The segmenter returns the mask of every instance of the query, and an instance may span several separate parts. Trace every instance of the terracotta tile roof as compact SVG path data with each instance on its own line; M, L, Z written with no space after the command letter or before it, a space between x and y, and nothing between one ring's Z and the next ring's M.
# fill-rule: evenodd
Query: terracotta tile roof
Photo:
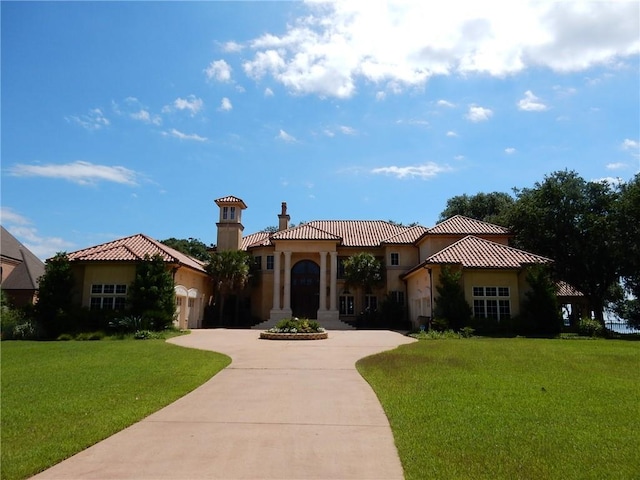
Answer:
M248 208L244 201L241 199L237 197L233 196L227 196L216 199L215 202L217 205L226 204L241 204L242 208L246 209L247 208Z
M73 252L68 254L70 261L136 261L141 260L147 255L151 256L160 255L165 262L177 264L191 268L198 271L205 272L204 266L203 262L180 252L157 241L143 234L138 234L132 236L119 239L110 242Z
M271 245L270 238L271 232L258 232L253 234L246 236L242 238L242 242L241 249L246 250L252 247L267 246Z
M500 269L519 268L526 265L533 264L549 263L553 260L538 255L469 235L427 258L423 264L460 264L466 268L485 268Z
M557 281L556 284L556 292L557 296L566 297L583 297L584 294L571 285L563 281Z
M341 237L324 229L317 227L313 224L318 222L311 222L274 233L271 238L274 240L325 240L340 241Z
M508 229L504 227L474 219L460 215L456 215L436 225L428 230L428 234L439 235L504 235L510 233Z
M428 232L428 228L418 225L411 227L407 227L407 229L396 234L382 241L382 243L389 244L413 244L426 233Z
M7 277L2 279L2 288L8 290L37 290L39 278L45 273L45 267L44 263L2 226L0 226L1 233L0 238L0 254L5 257L19 263Z
M242 241L242 248L246 249L251 247L272 245L272 240L327 240L340 242L340 245L350 247L378 247L384 244L412 244L429 230L421 226L407 227L384 221L336 220L321 220L310 222L270 234L266 232L259 232L244 237Z

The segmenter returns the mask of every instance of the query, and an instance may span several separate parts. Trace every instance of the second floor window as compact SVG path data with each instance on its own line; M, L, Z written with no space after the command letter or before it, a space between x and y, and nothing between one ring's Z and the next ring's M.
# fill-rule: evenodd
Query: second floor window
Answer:
M390 256L390 264L393 266L398 266L399 264L399 253L391 253Z

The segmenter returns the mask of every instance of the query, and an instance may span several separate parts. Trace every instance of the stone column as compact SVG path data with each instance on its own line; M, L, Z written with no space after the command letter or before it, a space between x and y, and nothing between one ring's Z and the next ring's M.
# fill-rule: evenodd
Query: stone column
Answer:
M274 252L273 289L273 305L272 310L281 310L280 303L280 256L281 256L280 252Z
M291 257L292 251L284 251L284 297L283 314L291 315Z
M323 312L326 311L326 280L327 252L319 252L320 256L320 260L319 299L319 312Z
M337 257L337 252L330 252L331 259L330 282L330 311L337 311L337 271L338 266Z

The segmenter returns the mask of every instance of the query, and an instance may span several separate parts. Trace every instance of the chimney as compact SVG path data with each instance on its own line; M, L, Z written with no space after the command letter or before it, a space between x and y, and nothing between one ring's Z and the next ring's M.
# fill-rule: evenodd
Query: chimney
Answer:
M287 229L289 226L290 217L287 213L287 206L286 202L282 202L282 208L281 213L278 217L279 221L279 226L278 231L282 231Z

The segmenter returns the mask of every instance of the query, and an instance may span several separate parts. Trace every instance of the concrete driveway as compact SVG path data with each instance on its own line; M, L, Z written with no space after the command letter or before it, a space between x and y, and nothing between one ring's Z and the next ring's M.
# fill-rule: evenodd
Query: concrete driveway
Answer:
M182 346L222 352L232 357L232 364L196 390L147 418L34 477L39 479L398 479L404 478L388 421L373 391L355 369L355 362L361 358L414 341L398 333L387 331L330 331L328 340L308 341L278 341L260 340L258 330L195 330L189 335L174 338L169 341Z

